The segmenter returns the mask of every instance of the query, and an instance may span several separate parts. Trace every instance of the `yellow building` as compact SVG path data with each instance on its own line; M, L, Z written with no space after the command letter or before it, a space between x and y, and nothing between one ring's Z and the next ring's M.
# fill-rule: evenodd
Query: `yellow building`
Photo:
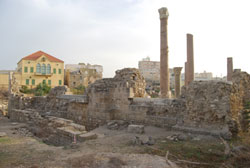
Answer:
M21 74L19 85L25 85L29 87L29 88L33 88L37 85L41 83L47 84L52 87L64 85L64 63L63 61L52 56L42 51L38 51L21 59L18 63L17 72Z
M9 84L9 75L10 71L1 70L0 73L0 90L8 90Z

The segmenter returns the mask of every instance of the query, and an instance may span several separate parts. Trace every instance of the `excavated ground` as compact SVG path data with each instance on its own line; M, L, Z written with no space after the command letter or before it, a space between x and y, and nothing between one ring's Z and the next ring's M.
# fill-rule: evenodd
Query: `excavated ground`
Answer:
M16 123L10 122L6 117L0 117L0 131L8 134L0 138L0 168L87 168L151 168L166 168L171 167L165 156L168 152L168 159L176 164L180 167L250 167L250 156L248 148L245 143L243 148L238 147L243 145L242 140L234 140L228 143L233 150L232 155L224 155L225 147L221 140L210 137L200 136L167 131L164 129L153 127L145 127L145 134L138 134L128 133L126 129L122 130L108 130L106 126L100 127L92 131L98 135L97 139L60 147L45 144L39 139L33 136L26 128L25 124ZM144 142L150 135L155 141L155 145L142 145L134 144L135 135Z

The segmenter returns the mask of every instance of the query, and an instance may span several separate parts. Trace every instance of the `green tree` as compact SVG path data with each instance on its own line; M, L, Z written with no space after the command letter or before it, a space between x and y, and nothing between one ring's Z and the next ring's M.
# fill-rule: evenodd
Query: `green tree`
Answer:
M50 86L45 83L46 84L41 84L41 83L38 85L37 86L34 90L34 95L37 96L42 96L46 95L50 92L51 88Z

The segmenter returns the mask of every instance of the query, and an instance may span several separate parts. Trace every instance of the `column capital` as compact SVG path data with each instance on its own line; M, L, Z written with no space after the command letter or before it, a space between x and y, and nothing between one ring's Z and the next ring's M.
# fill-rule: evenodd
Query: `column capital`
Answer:
M186 33L187 37L192 37L193 39L193 34L187 33L187 35Z
M182 67L174 67L173 70L174 70L174 74L180 74L182 69Z
M163 7L158 10L158 11L160 15L160 19L167 19L169 15L168 10L166 7Z

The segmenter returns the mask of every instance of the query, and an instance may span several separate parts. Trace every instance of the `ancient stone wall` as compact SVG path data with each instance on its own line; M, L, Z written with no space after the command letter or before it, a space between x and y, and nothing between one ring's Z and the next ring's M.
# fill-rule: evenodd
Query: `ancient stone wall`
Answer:
M244 102L249 102L249 85L250 79L248 74L237 75L238 78L235 83L219 81L194 81L189 85L182 88L182 95L177 99L154 99L146 98L145 89L145 81L137 69L131 69L127 68L116 72L116 76L113 78L99 80L89 86L84 95L77 96L65 95L66 89L63 87L58 87L52 90L50 94L46 97L34 97L32 98L12 95L11 97L9 110L11 118L15 118L15 114L19 110L37 111L42 116L54 116L69 119L75 122L86 126L88 131L112 120L124 120L129 123L134 124L138 124L153 125L178 130L201 134L206 134L223 137L229 139L239 131L245 129L242 124L243 118Z
M183 116L185 109L185 105L183 100L179 99L163 99L159 98L155 99L141 98L135 98L130 101L128 111L124 111L125 116L127 121L132 121L136 123L142 123L148 125L154 125L156 126L170 128L175 125L181 122L182 123Z
M92 124L100 124L108 120L119 119L123 119L125 114L124 115L124 111L128 111L129 99L127 98L140 97L146 97L145 87L146 85L145 81L137 69L126 68L126 69L116 71L116 74L114 78L105 79L99 80L89 86L86 93L88 97L88 116L89 122L92 122Z
M0 88L0 117L2 115L6 116L4 115L7 115L8 105L8 91L4 90L6 89L2 90Z
M232 118L232 113L231 104L237 105L237 99L231 99L231 97L238 93L233 89L232 84L226 82L218 81L195 81L186 86L182 88L182 93L181 97L185 100L186 108L186 115L184 115L183 124L179 125L184 129L187 129L184 127L190 127L191 131L204 132L211 132L218 135L223 134L223 136L230 138L232 135L232 133L237 133L237 118L236 120ZM234 110L239 111L239 108Z
M249 133L250 129L249 121L250 115L250 76L249 74L245 72L241 72L240 70L235 70L232 75L232 80L234 87L238 94L233 97L232 95L232 98L236 99L238 102L238 104L233 104L231 105L233 110L233 118L237 118L239 119L238 122L240 130L244 132L248 131ZM239 111L238 109L240 108L240 112L237 111Z
M242 97L243 101L244 104L248 102L250 102L250 75L248 73L239 71L237 71L237 70L233 72L232 81L234 84L238 86L240 94L241 94L240 96Z
M15 110L18 109L22 110L31 109L34 111L38 112L40 115L45 116L54 116L72 120L77 123L82 124L84 124L85 119L86 121L86 117L87 101L86 96L81 95L65 95L63 94L67 91L65 87L57 87L53 89L52 89L50 93L47 97L27 97L15 95L11 95L11 97L9 101L9 114L10 118L15 118Z

